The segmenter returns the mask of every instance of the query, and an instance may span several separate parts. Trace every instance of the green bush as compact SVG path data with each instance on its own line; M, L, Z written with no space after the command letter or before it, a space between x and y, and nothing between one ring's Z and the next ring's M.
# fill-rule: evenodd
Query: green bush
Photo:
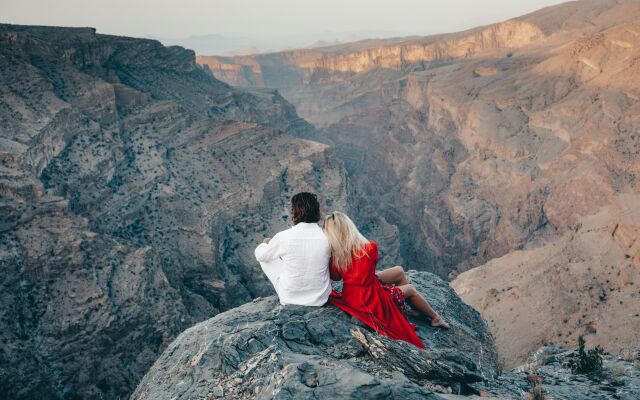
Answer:
M600 372L602 370L604 349L602 347L598 346L588 350L585 350L585 341L583 336L580 336L578 340L578 355L568 361L568 365L573 373L587 374Z

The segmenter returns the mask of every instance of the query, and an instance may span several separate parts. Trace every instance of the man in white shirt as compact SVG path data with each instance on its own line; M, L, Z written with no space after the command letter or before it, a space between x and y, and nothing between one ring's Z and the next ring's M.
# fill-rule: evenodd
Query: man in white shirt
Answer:
M272 239L266 238L255 250L255 255L263 270L274 287L279 297L281 304L292 304L310 306L321 306L325 304L331 291L331 287L328 267L330 256L330 245L322 229L318 224L320 217L320 209L316 195L308 192L302 192L293 196L291 200L291 212L294 226L278 233Z

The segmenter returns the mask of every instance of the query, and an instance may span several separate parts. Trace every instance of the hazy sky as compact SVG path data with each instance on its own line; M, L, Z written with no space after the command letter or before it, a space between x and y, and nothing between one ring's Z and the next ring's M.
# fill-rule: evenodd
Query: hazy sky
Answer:
M94 26L99 32L136 36L153 35L165 37L180 37L217 33L251 34L260 33L309 33L327 31L378 31L428 33L449 32L510 18L562 1L544 0L313 0L74 0L0 0L0 21L7 23L71 26Z
M304 46L320 40L329 41L347 41L369 37L379 38L415 34L431 34L457 31L514 17L563 1L551 0L172 0L0 0L0 22L17 24L96 27L99 33L161 38L167 44L179 44L206 52L230 52L250 47L263 51ZM210 44L208 51L201 42L168 40L211 34L223 35L222 41Z

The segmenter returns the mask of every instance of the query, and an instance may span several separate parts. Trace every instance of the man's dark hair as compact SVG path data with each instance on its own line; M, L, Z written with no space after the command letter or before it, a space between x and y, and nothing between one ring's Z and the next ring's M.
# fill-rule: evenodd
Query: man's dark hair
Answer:
M320 206L316 195L308 192L300 192L291 197L291 212L293 223L295 225L301 222L310 223L318 222L320 219Z

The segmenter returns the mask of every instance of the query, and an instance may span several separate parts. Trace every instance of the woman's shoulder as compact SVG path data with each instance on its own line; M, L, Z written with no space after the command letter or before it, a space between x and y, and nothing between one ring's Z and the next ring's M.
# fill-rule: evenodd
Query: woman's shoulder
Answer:
M369 240L365 246L368 250L377 250L378 247L376 242L372 240Z
M377 249L377 245L374 241L368 240L368 241L364 243L359 247L359 251L355 252L353 256L355 260L356 259L359 259L365 256L370 259L372 255L378 251Z

